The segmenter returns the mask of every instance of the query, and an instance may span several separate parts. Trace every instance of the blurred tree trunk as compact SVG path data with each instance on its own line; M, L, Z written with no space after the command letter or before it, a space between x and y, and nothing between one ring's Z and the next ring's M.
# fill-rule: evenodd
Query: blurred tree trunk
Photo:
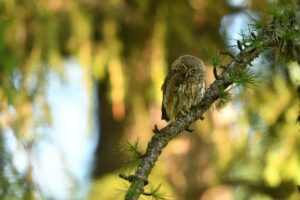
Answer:
M98 94L97 94L99 102L99 113L98 111L99 119L99 138L97 150L96 150L94 174L95 177L101 176L109 172L111 172L119 168L122 164L120 161L121 153L115 148L119 146L121 135L122 137L124 126L124 122L117 121L113 118L111 106L111 103L107 97L109 84L108 76L105 76L106 78L98 83Z

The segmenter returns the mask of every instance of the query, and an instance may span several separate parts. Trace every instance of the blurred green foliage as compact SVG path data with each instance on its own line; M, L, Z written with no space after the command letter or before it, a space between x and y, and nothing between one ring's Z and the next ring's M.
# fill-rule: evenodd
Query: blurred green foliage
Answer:
M166 125L160 121L161 84L171 62L180 55L188 53L203 57L203 50L214 46L220 49L225 49L223 38L219 35L220 21L224 15L241 12L243 8L229 7L225 1L191 0L187 1L129 0L98 1L94 0L53 1L23 0L1 0L0 5L0 104L1 117L0 134L8 126L12 128L20 142L35 142L38 138L28 136L27 128L29 123L51 123L47 102L43 98L46 88L44 77L49 67L64 76L61 66L62 59L73 57L77 58L85 71L87 87L92 88L93 77L97 80L100 88L101 142L101 162L95 164L96 174L100 174L92 183L89 199L122 199L122 192L115 194L115 188L122 187L122 182L113 171L120 168L122 153L115 153L121 139L139 137L143 148L151 136L153 124ZM259 79L254 87L248 88L241 87L238 94L233 94L233 101L220 112L213 109L208 113L205 121L195 123L196 134L184 134L173 140L163 153L155 172L150 180L155 187L163 182L161 188L166 190L171 199L250 199L286 199L295 200L300 198L296 188L300 183L300 141L299 126L295 123L299 110L299 100L296 93L296 88L299 83L299 65L295 62L286 62L275 57L271 51L262 56L271 61L256 66ZM1 185L0 196L6 196L6 188L16 187L25 199L24 188L16 186L5 175L5 168L11 161L10 156L5 149L1 134L0 155ZM251 0L247 8L265 14L272 3L266 0ZM38 99L42 99L44 118L35 122L32 115L32 104ZM212 69L208 63L207 82L213 82ZM19 87L14 86L15 72L20 74ZM32 91L29 86L34 76L39 78ZM30 169L25 180L28 185L32 184ZM294 34L286 33L286 38L295 38ZM263 22L270 20L262 14L261 18ZM16 113L11 115L10 106L14 107ZM232 99L225 93L225 99ZM219 60L212 61L218 66Z

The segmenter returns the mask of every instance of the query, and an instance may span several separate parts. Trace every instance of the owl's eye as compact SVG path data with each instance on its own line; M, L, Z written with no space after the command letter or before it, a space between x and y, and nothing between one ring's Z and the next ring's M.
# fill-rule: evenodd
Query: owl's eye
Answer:
M194 68L190 70L192 71L190 72L195 73L196 72L196 68Z
M184 64L182 64L183 69L186 70L188 69L186 65Z

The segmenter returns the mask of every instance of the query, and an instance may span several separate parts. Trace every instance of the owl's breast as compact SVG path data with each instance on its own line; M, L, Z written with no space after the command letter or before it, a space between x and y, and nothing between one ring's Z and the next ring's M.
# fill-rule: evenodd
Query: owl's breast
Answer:
M170 73L166 79L162 87L163 91L163 110L168 118L172 120L182 112L188 111L193 106L199 103L203 96L203 88L205 88L203 80L199 77L193 78L186 78L184 73Z
M184 92L184 97L188 99L189 99L189 107L193 106L194 105L198 104L203 97L203 92L205 89L205 85L203 81L199 82L200 81L191 81L189 82L183 86Z

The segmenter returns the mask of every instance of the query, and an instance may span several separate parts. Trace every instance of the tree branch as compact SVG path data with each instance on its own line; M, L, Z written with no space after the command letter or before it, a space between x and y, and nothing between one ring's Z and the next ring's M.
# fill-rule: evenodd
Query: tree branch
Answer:
M291 24L287 27L285 23L277 23L278 16L273 18L272 22L261 30L258 35L254 37L252 32L251 34L252 42L250 45L245 45L238 41L239 48L241 51L237 56L233 57L231 61L224 69L218 77L209 87L206 91L203 99L198 105L192 108L190 112L183 116L181 116L167 126L159 130L155 125L154 131L155 133L148 144L145 155L141 157L141 161L134 175L127 176L121 175L127 180L130 178L131 185L126 194L125 200L138 200L141 194L145 194L144 190L145 182L148 183L147 179L149 175L164 147L175 137L180 133L189 127L189 125L197 120L202 118L203 113L210 108L210 107L219 97L219 90L227 88L234 83L231 77L233 73L244 71L251 63L256 58L257 58L262 51L267 48L279 47L282 43L286 42L283 36L284 30L294 28L296 32L300 32L297 28L296 24ZM288 23L296 22L294 19L287 19Z

